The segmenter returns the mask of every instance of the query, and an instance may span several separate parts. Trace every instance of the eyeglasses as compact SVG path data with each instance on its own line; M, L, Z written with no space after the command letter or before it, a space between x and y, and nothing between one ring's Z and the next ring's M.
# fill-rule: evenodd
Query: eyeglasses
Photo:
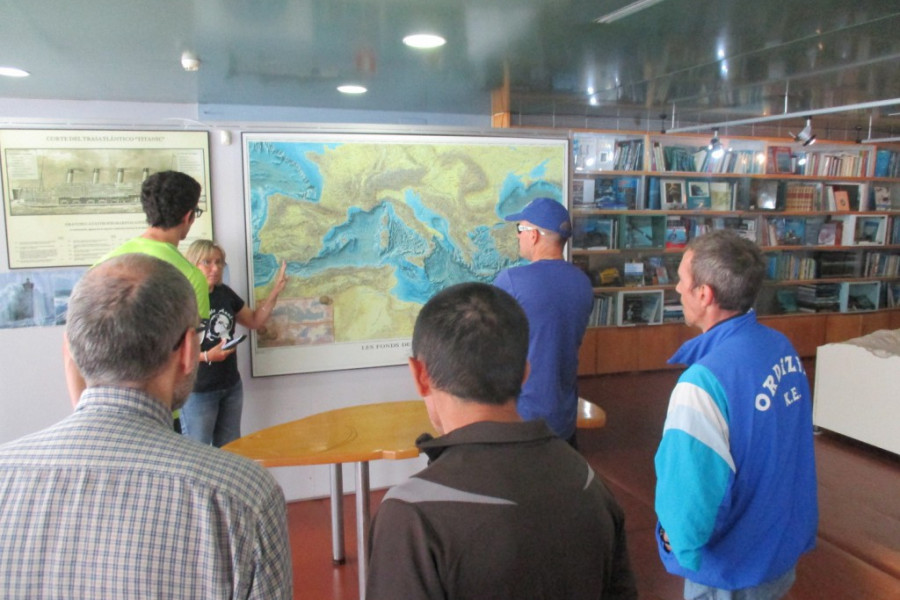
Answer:
M193 209L194 214L194 218L197 219L203 214L204 210L198 206Z
M207 322L204 320L198 325L188 327L186 331L194 331L195 334L199 336L205 333ZM181 347L184 342L185 337L186 336L182 335L173 347L172 352L177 351Z
M541 235L546 235L546 233L537 227L521 225L523 224L517 222L516 227L517 233L522 233L528 231L537 231Z
M208 267L214 266L223 267L225 263L222 259L200 259L197 264L201 266Z

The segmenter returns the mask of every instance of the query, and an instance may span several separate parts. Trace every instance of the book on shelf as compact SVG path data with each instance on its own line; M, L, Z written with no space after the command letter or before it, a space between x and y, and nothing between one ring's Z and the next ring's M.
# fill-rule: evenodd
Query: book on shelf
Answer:
M603 209L616 209L616 178L599 177L594 180L594 203L595 207Z
M670 283L671 279L669 275L666 263L663 257L655 256L648 259L648 265L651 278L654 285L667 285Z
M784 245L785 227L785 218L769 218L764 219L760 244L764 246L777 246Z
M820 230L825 221L825 217L816 217L814 218L805 218L805 237L802 243L805 246L814 246L818 245L818 239Z
M752 180L750 187L750 210L775 210L778 205L778 182L774 180Z
M840 285L840 312L851 312L877 310L879 308L881 292L881 282L877 281L869 281L865 282L842 282Z
M572 203L574 208L592 208L595 206L594 201L594 179L583 179L575 178L572 182Z
M660 202L663 209L670 210L683 209L686 204L685 181L680 179L662 179L660 182Z
M884 210L892 210L892 204L890 190L887 186L873 186L872 195L872 204L875 210L883 211Z
M823 189L823 195L822 208L827 211L834 212L847 212L860 210L859 187L852 185L845 186L833 185L825 185ZM864 205L861 209L865 209Z
M835 189L832 188L835 206L834 210L841 212L848 212L851 210L849 196L847 190Z
M579 171L588 170L592 170L596 159L596 151L597 137L588 135L576 135L573 140L573 156L575 169Z
M757 220L752 218L739 218L734 228L739 235L744 238L754 242L758 242L757 227Z
M863 273L864 277L896 277L900 276L900 255L883 252L868 252L866 255Z
M812 211L817 209L816 196L817 189L815 185L804 184L796 182L789 182L785 188L785 210L790 211Z
M696 217L694 218L685 218L688 238L693 239L705 234L714 229L714 222L707 218L703 217Z
M650 210L658 210L661 208L660 187L660 179L656 177L651 177L648 181L645 207Z
M710 183L707 181L693 180L687 180L687 208L703 210L711 208Z
M900 282L886 282L886 299L887 307L890 308L900 307Z
M883 149L879 149L876 153L876 159L874 177L887 177L896 178L900 177L900 152Z
M840 285L836 283L821 283L817 284L805 284L797 286L797 301L798 311L803 312L838 312L840 307Z
M592 311L589 317L589 326L593 327L602 326L609 326L614 324L616 314L615 311L615 297L609 294L600 293L595 296Z
M637 171L643 169L643 160L644 148L642 139L636 139L634 140L624 140L616 142L613 160L613 169L623 171Z
M660 146L656 143L655 148L661 148L662 160L658 162L657 166L663 165L662 171L691 172L697 172L696 160L695 156L703 149L701 147L685 146Z
M865 177L867 173L869 150L860 150L855 152L847 151L832 152L828 151L816 152L807 152L807 161L803 168L802 175L841 177Z
M896 216L892 218L892 231L890 239L890 244L895 245L900 245L900 216Z
M637 201L640 184L639 178L635 177L618 177L615 183L615 206L611 208L631 210L637 208Z
M687 229L685 223L679 216L670 215L666 217L665 248L682 248L686 246L687 242Z
M649 216L630 216L625 218L623 226L622 239L626 248L647 248L656 246L653 230L653 219Z
M810 280L815 278L816 274L816 263L814 259L807 257L799 256L795 253L791 252L777 252L766 255L767 265L767 278L771 280Z
M791 173L793 170L791 149L787 146L769 146L767 154L766 172L774 174L781 173Z
M640 261L630 261L624 263L623 271L624 273L624 282L625 286L644 286L644 264Z
M789 288L781 288L776 291L776 298L781 313L785 314L798 312L797 293L795 289Z
M709 208L712 210L723 211L728 211L733 210L733 187L731 183L726 181L715 181L709 183L710 204Z
M781 234L781 237L778 241L779 245L792 246L804 245L806 238L806 220L802 218L785 218Z
M854 245L882 245L885 243L887 224L887 216L863 215L854 215L853 221L855 225L853 241Z
M830 279L850 277L855 277L859 276L860 270L860 264L858 255L854 252L832 251L820 253L817 259L818 265L818 277L825 279Z
M662 322L663 290L637 291L618 291L617 310L617 325L622 326L644 324L658 324Z
M575 134L573 141L573 160L576 171L597 171L610 170L614 168L613 159L613 143L609 138L588 134Z
M669 323L676 322L683 322L684 320L683 307L679 301L675 301L671 302L666 302L663 307L663 322Z
M596 216L576 217L574 221L572 247L587 250L604 250L616 248L616 228L617 220L609 217Z
M824 246L833 246L838 244L842 237L842 223L839 221L826 221L819 228L817 239L817 245Z
M621 292L619 295L617 311L618 311L618 317L617 324L620 326L641 324L646 322L643 317L644 313L644 296L640 294L623 295Z

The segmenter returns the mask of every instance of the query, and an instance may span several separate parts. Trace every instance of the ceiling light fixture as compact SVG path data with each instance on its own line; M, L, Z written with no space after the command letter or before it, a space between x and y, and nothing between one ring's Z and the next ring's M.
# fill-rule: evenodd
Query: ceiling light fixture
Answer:
M353 95L363 94L367 92L367 88L361 85L353 84L345 84L337 87L338 91L344 94Z
M811 124L811 117L806 117L806 125L799 133L795 135L790 132L789 133L794 139L795 142L802 143L803 146L808 146L814 144L816 140L816 135L812 133Z
M195 53L191 51L184 51L181 56L181 64L184 70L190 72L198 71L200 67L201 62Z
M446 42L446 39L439 35L428 33L421 33L417 34L411 34L404 37L402 42L407 46L418 49L431 49L443 46Z
M608 24L638 12L663 1L664 0L637 0L621 8L594 19L594 23L604 24Z
M0 68L0 75L8 77L19 78L31 76L29 72L15 67L8 67L4 66Z
M725 150L719 138L719 131L716 127L707 149L711 152L711 157L715 159L721 158L724 154Z

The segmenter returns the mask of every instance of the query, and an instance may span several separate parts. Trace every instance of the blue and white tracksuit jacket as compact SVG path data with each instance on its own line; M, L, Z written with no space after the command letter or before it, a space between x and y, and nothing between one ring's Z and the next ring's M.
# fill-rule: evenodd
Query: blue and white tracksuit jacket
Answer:
M673 551L667 552L658 534L659 552L667 571L704 585L731 590L756 586L781 576L795 565L800 555L814 546L818 517L810 390L807 375L794 348L784 335L758 323L754 310L720 323L683 345L668 362L689 365L672 392L661 443L655 458L657 481L655 505L660 527L667 533Z

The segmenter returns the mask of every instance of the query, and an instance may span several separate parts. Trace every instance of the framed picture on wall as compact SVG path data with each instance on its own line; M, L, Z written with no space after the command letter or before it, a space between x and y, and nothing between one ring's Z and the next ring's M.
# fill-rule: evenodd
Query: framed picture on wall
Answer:
M199 206L204 212L196 220L181 249L197 238L212 238L208 131L48 130L0 129L0 158L9 268L89 266L126 241L141 234L148 226L140 202L141 183L152 173L168 170L181 171L196 179L202 187Z

